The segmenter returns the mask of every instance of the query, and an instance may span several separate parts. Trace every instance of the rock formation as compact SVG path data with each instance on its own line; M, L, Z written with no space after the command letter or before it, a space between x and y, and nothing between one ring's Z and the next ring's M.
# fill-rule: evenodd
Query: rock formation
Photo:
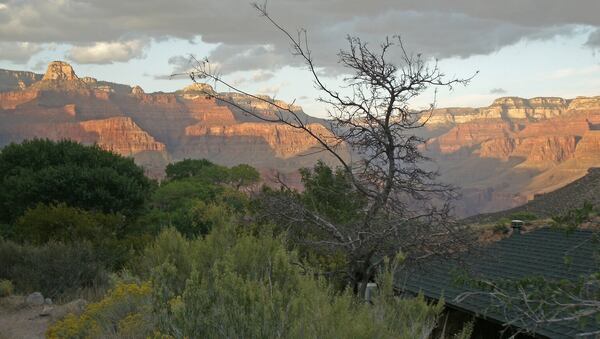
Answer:
M90 77L78 77L70 64L58 61L50 63L44 75L27 72L0 70L0 147L10 142L36 137L45 137L53 139L69 138L88 144L96 143L106 149L133 158L153 176L160 177L166 163L187 158L206 158L225 165L248 163L257 167L263 174L278 170L298 186L297 168L310 166L320 159L335 165L335 160L322 153L315 153L316 142L308 136L284 125L269 123L243 112L235 106L245 107L265 119L278 113L277 109L265 101L293 110L309 123L314 132L324 135L330 134L323 121L305 115L300 107L266 97L254 97L233 93L219 93L225 101L214 99L215 90L210 85L197 83L173 93L145 93L142 88L103 81ZM434 110L428 120L427 128L419 132L431 138L424 149L436 163L429 164L440 171L442 181L462 187L463 198L457 203L457 213L465 215L508 208L524 203L535 195L559 188L586 174L589 167L600 166L600 97L579 97L574 99L506 97L497 99L487 108L443 108Z
M237 109L208 95L217 93L207 84L194 84L174 93L145 93L139 85L132 87L98 80L91 77L78 77L72 67L64 62L56 61L49 64L44 76L20 72L1 71L8 80L2 80L2 85L10 90L0 93L0 147L10 142L36 137L55 139L69 138L88 144L95 143L108 150L127 156L131 156L148 170L151 175L160 177L167 162L192 157L205 157L221 163L232 164L244 162L257 166L262 170L275 169L293 170L310 165L323 156L304 156L304 152L312 152L315 142L308 136L286 126L270 124L248 116ZM227 97L235 102L252 108L258 113L266 116L274 114L273 108L253 98L227 93ZM329 132L315 119L313 129L322 135ZM24 89L20 89L13 79L28 79L32 79ZM302 114L300 107L292 107ZM277 101L280 106L288 104Z
M60 61L54 61L49 64L46 72L42 79L43 80L54 80L71 81L80 79L76 75L72 67L68 63Z

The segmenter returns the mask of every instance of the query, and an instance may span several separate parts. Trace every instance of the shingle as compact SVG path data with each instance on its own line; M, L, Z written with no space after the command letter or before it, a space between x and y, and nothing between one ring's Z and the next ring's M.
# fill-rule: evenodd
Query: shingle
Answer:
M530 233L515 235L497 242L477 253L466 254L460 261L433 262L423 265L416 271L400 273L397 288L414 293L422 292L426 297L438 299L443 295L448 305L490 318L505 324L507 320L499 308L493 306L489 296L481 295L472 296L459 303L453 299L465 292L475 291L470 287L456 285L452 272L457 269L468 269L472 276L490 279L519 279L528 277L541 276L553 280L567 279L574 280L597 271L597 265L594 255L595 244L591 241L593 235L591 231L579 230L569 233L548 228L544 228ZM582 329L577 322L538 326L535 333L552 338L571 338ZM586 325L585 330L599 330L600 325L592 320ZM572 257L571 263L566 263L565 256Z

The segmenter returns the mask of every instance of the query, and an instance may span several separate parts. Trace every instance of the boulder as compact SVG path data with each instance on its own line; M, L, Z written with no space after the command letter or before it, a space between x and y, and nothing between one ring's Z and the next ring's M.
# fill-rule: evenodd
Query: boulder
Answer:
M32 306L39 306L44 304L45 300L41 292L34 292L27 296L25 301L27 305Z

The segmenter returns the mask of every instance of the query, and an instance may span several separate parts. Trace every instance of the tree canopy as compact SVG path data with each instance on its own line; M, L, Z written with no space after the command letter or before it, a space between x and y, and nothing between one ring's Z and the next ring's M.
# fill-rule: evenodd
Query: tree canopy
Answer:
M144 176L143 169L136 165L133 160L104 150L97 146L85 146L73 141L55 141L36 139L18 144L11 144L2 149L0 156L0 222L11 223L28 209L38 204L65 203L70 206L95 211L133 215L140 210L153 187L152 181Z

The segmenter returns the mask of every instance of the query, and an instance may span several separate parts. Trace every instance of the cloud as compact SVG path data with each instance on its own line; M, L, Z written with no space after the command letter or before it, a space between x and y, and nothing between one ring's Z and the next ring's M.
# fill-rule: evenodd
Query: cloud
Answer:
M183 56L176 55L178 56L173 56L168 59L168 64L174 68L170 74L159 74L151 76L156 80L168 80L188 78L189 77L188 73L192 71L196 62L193 55Z
M594 49L600 49L600 28L596 28L588 37L588 39L585 44L587 46Z
M330 72L340 73L335 53L343 47L346 34L357 35L374 44L387 35L401 34L410 50L441 58L471 56L491 53L520 41L550 39L558 35L573 34L574 28L584 26L596 29L600 27L600 0L579 0L575 3L562 0L452 0L399 1L395 0L327 0L317 1L278 0L269 3L269 12L293 34L301 27L307 28L316 63ZM102 0L10 0L0 13L0 41L28 41L32 43L58 43L75 45L73 56L83 55L82 59L104 63L131 58L135 51L116 53L112 59L100 51L133 39L162 39L171 38L192 39L198 36L205 42L219 45L209 56L210 60L218 63L224 73L252 70L273 71L288 65L297 66L300 61L292 56L287 40L253 10L249 4L251 0L192 1L188 0ZM600 44L600 33L595 32L586 45L595 46Z
M267 81L271 79L275 76L275 74L271 72L260 71L256 73L251 77L251 81L256 82L262 82Z
M258 83L265 82L273 78L274 78L275 74L273 72L267 71L258 71L248 78L247 77L243 77L237 78L231 82L232 85L237 86L244 84L253 83Z
M499 95L503 95L507 93L507 91L505 89L501 88L492 88L489 92L490 94Z
M0 42L0 60L7 60L19 64L25 64L29 61L32 56L36 54L42 50L42 46L38 44L31 43L27 42Z
M103 42L97 42L91 45L85 46L76 46L70 49L68 53L68 58L80 64L108 64L116 62L125 62L135 58L139 58L143 56L144 51L148 44L148 41L138 40L133 40L129 41Z

